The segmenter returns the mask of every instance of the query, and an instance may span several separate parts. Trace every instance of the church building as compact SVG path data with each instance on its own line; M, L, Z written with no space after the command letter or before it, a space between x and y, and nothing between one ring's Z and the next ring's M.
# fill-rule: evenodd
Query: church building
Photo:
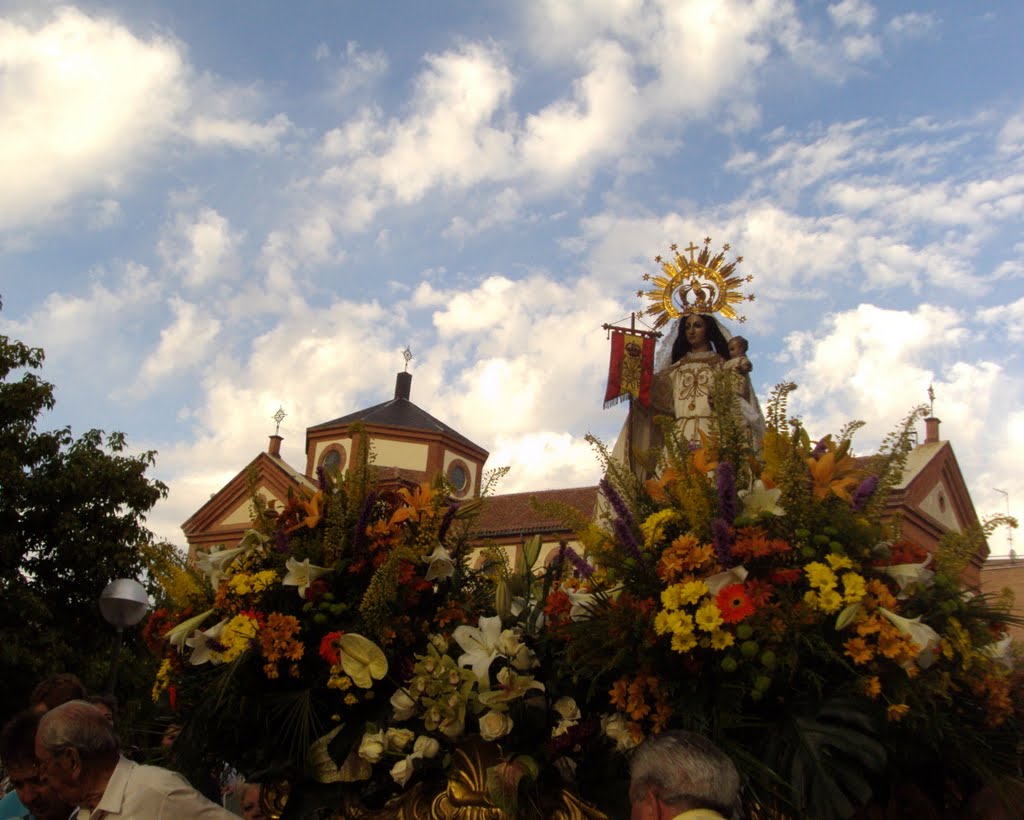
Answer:
M281 436L271 435L267 451L261 452L182 525L191 553L217 545L234 546L250 525L252 491L283 508L289 493L314 492L319 468L344 470L356 448L369 443L381 482L410 488L443 473L451 484L455 500L480 496L488 451L410 401L412 374L399 372L393 399L307 428L305 445L306 461L301 471L284 461L280 454ZM902 479L891 496L887 516L899 516L904 535L931 551L945 532L962 532L979 521L950 442L939 439L939 419L932 417L925 420L925 439L909 454ZM588 518L594 514L598 490L596 486L492 495L474 522L472 533L476 543L505 547L514 561L525 540L539 533L543 539L542 558L551 555L561 542L573 543L573 534L557 515L540 511L552 504L571 508ZM964 583L974 589L980 587L982 566L988 553L987 546L972 559L964 574Z

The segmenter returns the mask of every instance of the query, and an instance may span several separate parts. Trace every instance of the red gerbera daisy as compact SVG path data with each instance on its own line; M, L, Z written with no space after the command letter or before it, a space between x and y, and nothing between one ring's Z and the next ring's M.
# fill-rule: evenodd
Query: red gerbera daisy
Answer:
M723 621L727 623L737 623L755 612L755 607L743 583L738 583L724 587L716 597L716 604L721 613Z
M338 653L337 641L344 633L340 631L334 631L328 633L322 638L319 651L320 656L329 664L333 666L340 662L340 657Z

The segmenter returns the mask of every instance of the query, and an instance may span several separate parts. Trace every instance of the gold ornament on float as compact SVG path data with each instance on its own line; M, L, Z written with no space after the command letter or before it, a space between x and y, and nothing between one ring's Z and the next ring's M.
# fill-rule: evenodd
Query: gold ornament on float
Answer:
M741 283L753 281L753 276L734 275L736 267L744 258L740 256L727 263L724 255L731 247L726 243L720 252L712 255L710 248L711 237L706 237L702 247L692 243L682 251L689 253L689 258L680 253L676 244L670 246L674 258L666 260L659 255L654 260L661 265L663 273L654 275L644 274L644 280L653 282L654 287L648 291L638 290L637 296L647 298L651 303L644 312L654 318L654 328L661 328L672 319L691 314L706 314L719 313L726 318L744 322L746 317L738 315L733 305L745 301L754 301L754 294L745 295L740 292Z

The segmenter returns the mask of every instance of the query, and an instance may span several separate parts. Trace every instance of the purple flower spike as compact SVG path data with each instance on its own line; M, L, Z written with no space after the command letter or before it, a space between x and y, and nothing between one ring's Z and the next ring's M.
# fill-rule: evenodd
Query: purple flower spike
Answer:
M717 560L723 568L728 568L732 565L731 544L729 525L723 518L717 518L712 525L712 541Z
M631 527L622 518L616 518L613 524L614 531L626 553L631 557L638 561L642 561L643 557L638 543Z
M736 517L736 502L735 473L731 462L724 461L719 463L716 473L720 515L730 525Z
M815 447L811 454L811 457L818 459L825 455L828 449L826 441L823 439L817 442Z
M605 476L599 483L599 489L608 501L617 517L622 520L631 528L634 523L632 514L625 502Z
M573 565L578 575L584 579L589 579L595 571L595 568L592 566L571 547L566 546L565 555Z
M859 484L854 493L852 500L852 508L856 511L861 511L866 505L877 489L879 482L879 477L872 475L866 478Z
M326 492L328 488L328 483L325 469L322 465L317 467L316 472L318 483L321 490Z

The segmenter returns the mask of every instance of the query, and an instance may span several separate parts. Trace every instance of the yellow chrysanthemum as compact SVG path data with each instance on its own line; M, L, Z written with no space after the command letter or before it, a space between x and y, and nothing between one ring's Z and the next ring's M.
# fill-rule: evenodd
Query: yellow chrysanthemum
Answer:
M650 515L640 526L641 532L644 538L644 546L649 549L662 540L664 536L665 527L669 524L677 521L681 518L679 512L671 508L666 508Z
M687 653L697 646L697 638L691 633L678 633L673 635L671 646L674 651L681 653Z
M241 614L235 616L226 623L220 637L220 641L225 647L221 655L222 659L226 663L230 662L241 655L251 647L258 631L258 623L248 615Z
M843 605L843 597L833 588L823 589L819 594L818 608L826 613L833 613L838 611Z
M732 646L734 643L734 637L732 633L726 630L717 629L711 634L711 648L717 650L722 650Z
M672 630L670 623L671 612L667 610L661 610L656 614L654 622L655 632L660 635L670 633Z
M837 579L835 574L832 569L819 562L813 562L806 565L804 569L811 587L819 590L834 589L837 583Z
M877 699L881 693L881 680L876 676L871 676L862 680L861 685L862 690L866 696L872 699Z
M842 575L843 589L843 598L847 604L859 603L867 594L866 581L861 575L853 572L847 572Z
M719 628L724 622L721 616L721 612L714 601L708 601L699 607L696 613L696 624L703 630L707 632L713 632Z
M835 553L831 553L826 556L826 560L832 569L836 571L843 569L853 569L854 565L851 559L847 556Z

